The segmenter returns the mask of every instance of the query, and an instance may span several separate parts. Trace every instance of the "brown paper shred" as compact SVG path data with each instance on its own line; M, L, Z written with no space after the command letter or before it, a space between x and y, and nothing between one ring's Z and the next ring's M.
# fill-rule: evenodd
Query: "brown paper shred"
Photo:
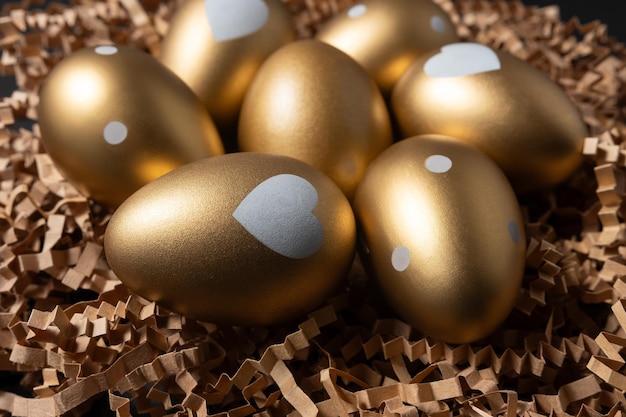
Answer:
M158 55L160 41L180 0L107 0L46 5L45 10L28 9L28 0L0 6L0 73L13 77L19 88L0 97L0 414L30 417L92 414L92 402L105 401L115 415L267 417L320 417L515 416L620 416L626 406L626 235L623 207L626 194L626 133L625 116L626 48L607 36L606 27L598 22L561 21L557 7L534 8L515 1L436 0L454 22L461 37L503 49L539 68L560 85L578 107L591 132L582 149L586 162L568 181L550 190L520 197L528 240L526 271L516 307L502 326L485 340L459 347L428 338L398 319L371 286L357 258L341 292L307 317L277 326L241 328L198 322L170 312L129 292L106 265L101 240L110 214L81 195L60 173L42 147L36 122L39 86L54 65L77 48L101 44L126 44ZM300 38L310 37L325 20L354 4L355 0L285 0Z

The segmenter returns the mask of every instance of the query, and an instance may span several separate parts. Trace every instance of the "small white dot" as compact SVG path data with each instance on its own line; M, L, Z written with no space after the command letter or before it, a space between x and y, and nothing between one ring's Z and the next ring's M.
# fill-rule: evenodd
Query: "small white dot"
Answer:
M357 18L365 14L367 10L367 6L366 6L362 4L359 4L354 6L348 10L348 16L351 18Z
M440 33L444 32L446 28L446 23L440 16L436 15L431 17L430 24L432 29L436 32Z
M118 51L117 47L116 47L112 45L103 45L95 48L94 50L97 54L102 55L112 55L117 53Z
M408 267L410 263L410 254L409 249L403 246L400 246L395 249L392 255L391 261L393 267L396 271L401 272L405 271Z
M508 224L508 231L511 238L515 244L520 244L522 240L520 229L515 221L510 221Z
M106 142L112 145L117 145L121 143L126 139L128 132L127 128L122 122L114 121L107 124L104 129L103 134L104 138Z
M440 155L433 155L426 159L425 165L428 170L433 173L445 173L449 171L452 167L452 161L448 157Z

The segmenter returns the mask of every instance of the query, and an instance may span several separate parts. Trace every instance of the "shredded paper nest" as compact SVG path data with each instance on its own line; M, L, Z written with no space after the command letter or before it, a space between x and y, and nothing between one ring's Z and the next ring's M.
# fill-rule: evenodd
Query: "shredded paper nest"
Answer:
M0 101L0 415L29 416L104 415L272 417L421 416L622 416L626 405L626 226L623 205L626 188L626 53L623 45L607 37L607 27L597 23L562 22L557 7L527 7L518 2L466 0L438 2L453 18L461 37L511 52L547 73L575 101L592 133L583 146L588 161L564 185L521 198L529 242L525 279L515 308L501 328L487 339L470 345L449 345L426 337L399 320L371 288L357 260L341 292L305 318L278 326L246 328L214 326L173 314L127 291L105 263L101 239L109 216L65 181L43 149L37 125L21 121L36 118L39 85L53 66L78 48L106 43L128 44L156 55L178 1L136 0L85 1L68 6L50 4L44 11L31 8L28 2L4 5L0 19L1 71L15 78L18 88ZM350 0L286 0L301 38L310 37L323 21L354 3Z

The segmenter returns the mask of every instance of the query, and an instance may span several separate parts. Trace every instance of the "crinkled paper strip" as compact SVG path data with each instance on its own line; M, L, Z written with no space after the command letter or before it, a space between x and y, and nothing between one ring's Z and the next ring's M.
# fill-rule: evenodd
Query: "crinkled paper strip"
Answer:
M82 47L107 43L128 44L156 55L178 1L105 0L64 5L52 4L39 11L27 2L4 5L0 19L0 71L14 78L18 87L0 101L0 414L31 417L93 414L104 402L116 415L185 416L331 417L504 416L622 416L626 405L626 227L623 209L626 192L626 87L626 53L623 45L607 37L607 28L600 23L561 22L557 7L535 8L517 2L466 0L437 0L454 20L461 37L504 49L540 68L560 85L578 106L592 133L583 146L588 162L562 186L521 198L529 241L525 280L514 311L500 329L485 340L458 347L427 338L396 318L372 290L357 258L342 290L318 310L298 321L271 327L222 327L186 319L128 292L107 266L101 245L108 214L81 195L57 170L40 143L38 127L22 121L36 118L37 90L50 69L66 55ZM310 37L324 20L352 4L353 0L286 0L301 38Z

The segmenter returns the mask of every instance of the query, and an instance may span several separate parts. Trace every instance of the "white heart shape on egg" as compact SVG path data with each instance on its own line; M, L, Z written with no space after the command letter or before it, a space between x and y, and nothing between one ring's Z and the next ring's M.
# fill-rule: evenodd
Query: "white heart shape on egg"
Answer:
M205 10L214 38L217 42L235 39L246 36L255 32L262 28L267 22L269 18L269 9L263 0L205 0Z
M298 176L289 174L282 174L267 179L252 190L239 205L233 213L233 217L252 235L263 244L272 250L286 257L294 259L304 259L316 253L322 245L324 237L323 228L318 218L312 213L318 202L318 193L314 186L308 181Z
M499 70L501 69L501 64L497 55L492 49L484 45L476 43L454 43L442 47L441 52L433 56L427 60L424 66L424 73L430 77L441 78L465 76Z

